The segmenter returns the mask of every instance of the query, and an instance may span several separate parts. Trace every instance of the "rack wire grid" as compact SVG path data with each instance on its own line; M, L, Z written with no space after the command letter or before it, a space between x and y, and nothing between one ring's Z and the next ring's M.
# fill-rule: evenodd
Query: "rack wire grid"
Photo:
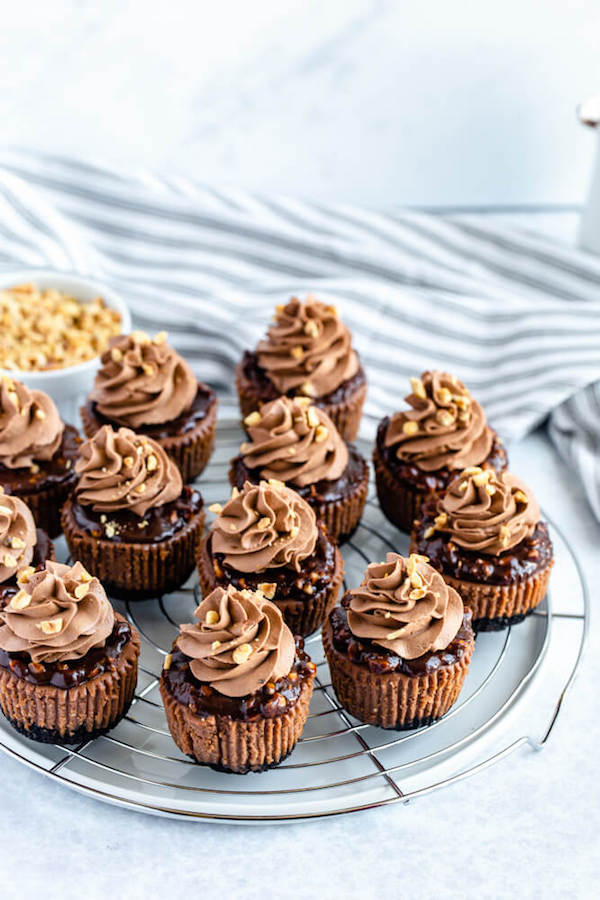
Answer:
M17 734L2 717L0 721L0 746L13 757L69 787L105 801L150 813L199 821L254 823L289 822L342 814L385 805L404 803L471 776L526 745L540 751L548 740L581 661L588 628L588 593L581 567L560 529L550 522L555 550L555 563L550 592L541 606L521 624L500 632L480 634L465 685L457 702L444 718L426 728L403 732L387 731L358 722L343 710L334 694L319 634L307 638L306 647L318 669L306 728L293 754L281 765L262 774L231 775L200 766L179 752L168 731L157 685L164 656L170 648L180 623L190 621L199 599L196 576L175 593L136 603L115 603L143 637L139 680L135 698L125 719L111 733L74 747L36 744ZM383 558L388 550L407 553L408 540L382 516L372 483L363 518L352 540L343 549L346 571L345 585L358 585L368 562ZM236 453L243 436L236 419L220 420L215 453L198 483L207 505L230 495L227 474L230 458ZM59 558L68 558L62 538L57 548ZM358 444L368 458L371 446L361 440Z

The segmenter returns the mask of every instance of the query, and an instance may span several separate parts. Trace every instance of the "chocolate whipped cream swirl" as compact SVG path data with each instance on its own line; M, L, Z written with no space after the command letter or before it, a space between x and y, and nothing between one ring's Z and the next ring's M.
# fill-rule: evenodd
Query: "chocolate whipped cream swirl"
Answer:
M448 535L453 542L465 549L492 556L496 556L516 546L523 540L531 536L540 520L540 509L530 489L518 477L506 472L498 474L493 471L472 467L464 471L452 481L443 498L439 499L434 529Z
M182 625L177 647L191 659L190 668L195 678L209 685L221 694L230 697L242 697L253 693L268 682L274 682L288 675L291 670L295 656L295 644L294 639L278 608L260 593L237 589L230 584L226 589L218 587L205 598L195 612L198 623L194 625Z
M263 405L260 411L253 412L244 420L251 441L242 445L243 461L248 468L259 470L264 479L274 478L298 486L313 484L323 479L334 480L342 476L348 463L348 449L331 420L324 411L310 404L310 399L301 397L291 398L284 396Z
M388 553L385 562L369 564L360 587L349 592L348 625L353 634L360 639L367 639L407 660L418 658L426 652L445 649L455 637L462 623L464 610L462 601L457 592L446 584L440 574L429 565L426 557L415 555L406 558L394 553Z
M321 397L331 392L356 374L359 368L358 358L351 346L351 334L339 318L335 308L318 301L309 295L304 304L294 297L286 305L277 308L274 324L268 329L267 336L257 345L257 357L260 366L266 370L272 382L282 394L291 391L298 392L313 397Z
M35 523L31 512L27 505L17 496L4 494L0 486L0 584L15 575L19 569L29 566L31 562L37 541L37 533Z
M224 554L224 563L241 572L262 572L269 568L286 566L300 571L300 564L314 552L318 533L315 514L311 507L294 491L279 482L261 481L258 486L246 481L242 491L227 502L212 525L212 552Z
M181 494L183 487L181 475L177 466L167 455L160 444L125 427L114 431L111 426L105 425L81 446L75 469L79 479L74 491L78 501L82 506L91 506L94 510L108 512L127 509L141 517L150 509L161 506L177 499Z
M54 456L61 444L64 428L53 400L46 394L38 390L30 390L23 384L5 375L0 377L0 463L9 469L30 467L37 461L48 461Z
M489 455L492 447L493 434L487 423L482 407L476 402L462 383L453 375L436 371L425 371L420 378L411 378L412 392L405 399L412 409L394 414L389 424L385 437L385 446L395 448L397 457L402 461L413 463L422 471L435 471L445 467L454 470L483 463Z
M90 575L78 561L72 566L47 561L45 569L23 577L18 583L20 590L0 613L0 648L8 652L27 652L33 662L50 663L82 658L94 647L103 647L114 626L114 612L98 579Z
M197 381L189 365L166 341L166 332L161 332L151 340L147 334L138 331L128 335L120 335L111 339L109 347L101 357L101 367L96 376L90 399L95 402L99 412L111 420L135 429L143 425L162 424L173 420L191 407L198 389Z

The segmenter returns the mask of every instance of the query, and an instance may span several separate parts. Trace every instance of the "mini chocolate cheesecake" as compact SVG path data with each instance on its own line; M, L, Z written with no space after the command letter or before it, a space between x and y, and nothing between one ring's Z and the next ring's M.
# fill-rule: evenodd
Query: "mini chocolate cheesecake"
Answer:
M546 523L542 521L538 505L532 492L520 479L508 472L499 473L473 466L454 478L444 496L430 499L423 505L419 519L415 521L411 546L417 552L427 555L431 563L462 596L466 605L472 609L475 630L497 630L520 622L535 609L545 597L553 561L553 549Z
M75 468L78 479L73 496L63 507L62 520L68 546L74 558L82 560L88 569L101 578L110 594L127 599L143 599L174 590L186 580L194 569L195 547L203 532L204 514L202 496L192 486L184 485L176 465L161 446L153 440L123 427L115 432L110 426L104 426L83 445Z
M232 497L224 506L213 504L209 509L218 513L210 532L197 548L197 559L201 588L205 596L216 587L232 585L240 589L259 590L280 609L293 634L307 636L318 628L337 599L343 576L343 560L335 542L328 535L323 524L318 522L312 509L300 496L280 482L272 480L254 485L247 481L241 492L234 487Z
M143 332L136 331L129 335L122 335L111 339L108 350L101 356L101 367L97 373L93 389L81 412L85 435L90 438L104 425L128 427L151 438L161 445L177 465L186 484L203 472L213 450L216 427L217 397L205 383L197 381L189 365L166 341L166 332L159 333L152 339Z
M474 635L471 625L471 611L464 609L461 598L421 556L413 555L407 559L389 552L385 562L369 564L360 587L347 591L340 606L333 609L323 630L323 643L331 674L332 684L342 706L353 716L363 722L389 729L404 730L427 726L441 718L456 701L462 688L474 647Z
M507 465L506 451L498 435L487 423L483 410L466 388L455 376L435 371L427 371L419 378L411 378L412 392L405 398L411 409L384 418L379 424L373 456L377 490L380 505L387 518L401 530L409 533L424 501L428 496L442 494L456 473L471 465L503 471Z
M360 520L367 497L369 475L367 463L355 447L343 441L331 419L307 397L281 397L266 404L246 417L245 423L250 439L241 445L241 454L232 460L229 476L231 484L241 490L246 480L255 484L271 478L281 481L297 492L313 508L318 519L324 523L330 536L342 543L353 534Z
M0 377L0 485L6 494L20 497L30 509L37 525L52 538L60 534L60 508L71 492L75 481L73 467L81 441L76 429L62 422L52 398L40 391L30 390L23 384L5 375Z
M294 638L283 620L280 610L259 591L240 590L230 585L226 588L218 587L205 598L195 612L196 624L181 625L181 631L165 661L160 681L160 689L169 728L175 742L184 753L199 763L221 771L239 774L264 771L280 763L293 749L303 729L308 713L316 667L305 652L302 638Z
M46 743L73 744L89 740L113 728L126 713L135 691L140 643L138 634L128 622L113 610L99 581L90 575L78 561L73 567L49 561L43 569L21 572L18 581L19 590L0 611L0 708L10 723L17 731L30 739Z
M36 528L32 513L24 502L18 497L4 494L0 486L0 608L6 605L19 590L17 578L33 574L35 570L45 567L46 561L55 559L54 548L48 536L43 530Z
M262 405L282 395L308 397L330 417L343 439L351 442L357 437L366 393L366 377L356 352L351 346L351 334L339 318L336 308L320 302L310 295L303 304L296 298L276 308L275 320L254 352L246 351L236 370L236 383L243 419Z

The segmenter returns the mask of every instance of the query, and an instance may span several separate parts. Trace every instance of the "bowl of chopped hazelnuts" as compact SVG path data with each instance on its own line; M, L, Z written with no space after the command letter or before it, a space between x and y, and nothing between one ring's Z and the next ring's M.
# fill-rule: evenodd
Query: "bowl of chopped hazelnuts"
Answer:
M91 389L99 358L114 335L131 330L131 318L126 304L112 289L85 276L35 268L0 272L0 373L22 382L31 389L41 390L50 395L65 418L72 419L79 401Z

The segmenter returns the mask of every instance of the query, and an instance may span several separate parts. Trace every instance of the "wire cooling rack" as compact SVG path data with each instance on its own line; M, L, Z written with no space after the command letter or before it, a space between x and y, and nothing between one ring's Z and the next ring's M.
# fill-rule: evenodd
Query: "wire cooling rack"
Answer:
M221 773L197 765L179 752L168 733L158 686L163 657L170 648L180 622L189 622L199 600L195 575L180 591L151 600L128 604L114 603L141 632L142 648L138 688L128 715L110 734L70 748L37 744L17 734L0 717L0 747L17 759L69 787L105 801L154 814L201 821L252 823L288 822L342 814L378 806L403 803L470 776L526 745L540 751L548 740L581 660L588 627L588 597L584 577L576 558L558 527L550 522L556 560L549 593L543 604L524 622L503 632L480 634L465 685L457 703L442 720L426 728L405 732L385 731L356 721L341 708L332 689L319 633L307 640L307 649L318 669L306 730L292 754L281 766L264 773L241 776ZM388 550L407 553L409 541L382 516L371 484L363 519L352 540L343 548L347 585L357 585L368 562L383 558ZM243 435L232 418L220 423L214 457L198 483L207 505L229 496L227 473L230 458L236 453ZM66 558L66 551L59 541L58 558ZM368 457L371 448L365 443L362 449Z

